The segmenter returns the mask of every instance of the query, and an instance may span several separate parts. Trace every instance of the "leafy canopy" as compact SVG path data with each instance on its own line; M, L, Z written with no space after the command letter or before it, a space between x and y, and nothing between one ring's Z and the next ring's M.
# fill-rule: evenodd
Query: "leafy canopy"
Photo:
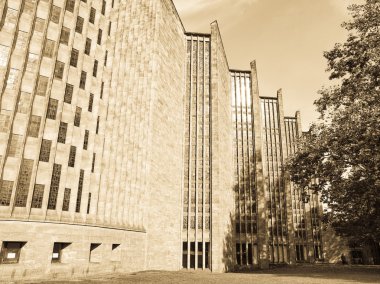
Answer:
M325 218L335 229L340 234L357 239L371 239L380 240L380 0L368 0L362 5L355 4L349 7L352 17L350 21L341 25L350 32L347 39L343 44L336 44L332 50L324 53L330 74L330 80L338 81L337 85L319 90L320 98L314 102L321 117L310 129L309 133L303 136L299 142L299 151L288 160L287 167L294 181L299 187L303 188L309 184L312 178L319 177L319 182L315 190L322 193L322 198L331 210L326 214Z

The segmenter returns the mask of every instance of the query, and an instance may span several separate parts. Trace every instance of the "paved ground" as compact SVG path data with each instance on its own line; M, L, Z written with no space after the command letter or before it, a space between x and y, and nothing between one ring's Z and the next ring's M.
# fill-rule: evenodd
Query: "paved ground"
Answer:
M213 283L217 284L266 283L273 283L278 284L283 283L296 284L300 283L304 284L315 283L331 284L346 283L380 283L380 267L368 266L348 266L334 265L330 266L322 265L314 266L302 266L275 268L265 271L261 271L249 273L225 273L225 274L206 272L182 271L177 272L155 271L149 271L130 274L116 274L66 281L23 282L26 283L48 283L52 284L67 283L93 283L154 283L158 284L175 283L185 284L204 283L209 284Z

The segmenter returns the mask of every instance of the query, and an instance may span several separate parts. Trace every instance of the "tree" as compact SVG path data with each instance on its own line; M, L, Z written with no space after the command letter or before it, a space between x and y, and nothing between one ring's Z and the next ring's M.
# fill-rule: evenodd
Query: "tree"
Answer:
M321 117L300 140L298 144L299 151L289 159L286 168L290 173L293 182L301 188L305 188L314 177L320 179L313 189L321 193L322 199L331 210L323 217L339 234L356 239L367 239L380 240L380 0L368 0L360 5L356 4L349 7L352 17L351 21L341 24L349 32L347 40L342 44L336 44L332 50L324 53L328 63L329 79L339 81L334 87L324 88L319 92L320 98L314 102Z

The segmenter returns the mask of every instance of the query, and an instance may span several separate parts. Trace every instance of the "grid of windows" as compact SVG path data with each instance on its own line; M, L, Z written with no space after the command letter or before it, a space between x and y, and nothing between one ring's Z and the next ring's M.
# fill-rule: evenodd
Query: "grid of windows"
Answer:
M62 165L58 164L54 164L53 167L51 182L49 195L48 202L48 207L46 208L54 210L56 209L57 199L61 174Z
M59 128L58 137L57 141L60 143L65 143L66 141L66 137L68 124L64 122L61 121L60 124Z
M47 116L47 118L55 120L56 119L58 104L58 100L50 98L49 99L48 107L47 112L46 118Z
M41 148L40 152L39 161L48 162L49 162L50 153L52 142L51 140L42 139Z
M72 100L72 98L74 86L70 84L66 83L64 98L64 102L70 104L71 104Z
M0 183L1 183L0 194L0 206L9 206L11 198L13 186L13 181L1 180Z
M75 165L76 149L76 147L74 146L70 146L70 150L69 157L68 166L70 167L74 167Z
M64 194L62 207L62 211L68 211L69 209L70 201L71 189L69 188L65 188Z
M44 193L44 185L39 184L35 184L34 189L32 200L31 208L42 208L43 197Z
M75 212L79 213L80 212L81 204L82 192L83 188L84 170L81 169L80 171L80 175L78 185L78 189L76 203L76 207Z
M15 206L18 207L25 207L26 205L29 188L30 184L33 165L33 160L27 159L23 159L21 165L19 174L17 187L15 201Z

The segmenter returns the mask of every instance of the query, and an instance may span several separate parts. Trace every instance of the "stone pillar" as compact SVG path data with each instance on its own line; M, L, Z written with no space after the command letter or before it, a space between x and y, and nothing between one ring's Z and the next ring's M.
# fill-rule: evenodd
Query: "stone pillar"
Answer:
M266 203L268 191L264 178L263 171L262 137L261 112L257 73L256 62L252 60L251 65L251 81L252 99L253 131L255 154L255 166L256 164L255 174L257 198L257 214L258 218L257 223L257 234L258 256L258 262L261 269L269 268L268 241L269 241L268 232L267 203Z

